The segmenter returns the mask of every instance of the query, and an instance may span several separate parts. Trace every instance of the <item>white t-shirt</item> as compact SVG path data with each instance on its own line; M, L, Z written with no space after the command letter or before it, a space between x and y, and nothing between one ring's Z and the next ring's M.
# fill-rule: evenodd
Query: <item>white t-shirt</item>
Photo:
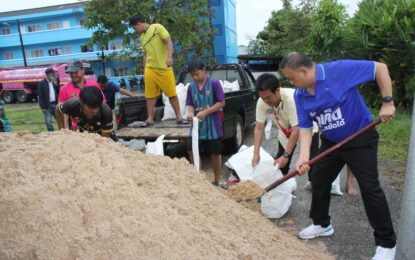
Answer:
M50 97L49 102L56 102L56 99L54 87L52 82L48 81L47 80L49 87L49 95Z
M288 143L288 139L281 128L282 127L288 129L298 125L298 121L296 107L294 99L294 89L288 88L280 88L281 101L278 107L272 107L267 105L260 97L257 102L256 113L256 121L260 123L265 123L267 119L271 119L274 127L278 127L278 139L285 149ZM318 132L318 127L314 122L313 127L313 133Z

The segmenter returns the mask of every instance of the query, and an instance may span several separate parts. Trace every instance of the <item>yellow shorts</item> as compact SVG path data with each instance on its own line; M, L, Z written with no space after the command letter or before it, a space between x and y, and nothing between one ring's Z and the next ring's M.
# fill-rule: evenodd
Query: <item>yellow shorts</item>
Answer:
M176 84L174 74L172 69L160 69L150 68L146 67L144 75L145 93L145 98L157 98L160 94L160 90L162 90L164 94L168 97L172 97L176 96Z

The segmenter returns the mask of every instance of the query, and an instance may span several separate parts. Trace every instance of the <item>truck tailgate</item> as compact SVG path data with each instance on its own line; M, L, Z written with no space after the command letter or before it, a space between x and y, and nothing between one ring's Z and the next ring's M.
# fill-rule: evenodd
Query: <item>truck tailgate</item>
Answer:
M175 120L166 120L168 121L155 122L154 126L150 127L142 128L137 128L125 127L118 130L116 132L117 137L127 140L134 139L144 139L150 141L157 139L160 135L165 135L164 139L169 140L181 140L189 138L190 125L176 125Z

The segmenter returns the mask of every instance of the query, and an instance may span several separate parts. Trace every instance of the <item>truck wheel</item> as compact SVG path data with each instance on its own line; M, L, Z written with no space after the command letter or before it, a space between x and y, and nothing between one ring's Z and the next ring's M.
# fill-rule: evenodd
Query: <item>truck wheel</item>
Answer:
M243 143L244 136L244 132L243 121L240 115L237 115L235 120L234 133L232 137L224 142L224 151L229 154L236 153L242 145Z
M27 101L28 97L27 93L26 92L21 90L22 91L18 91L16 94L16 98L19 103L25 103Z
M2 96L3 99L6 104L10 104L14 102L14 96L12 92L10 91L5 91Z

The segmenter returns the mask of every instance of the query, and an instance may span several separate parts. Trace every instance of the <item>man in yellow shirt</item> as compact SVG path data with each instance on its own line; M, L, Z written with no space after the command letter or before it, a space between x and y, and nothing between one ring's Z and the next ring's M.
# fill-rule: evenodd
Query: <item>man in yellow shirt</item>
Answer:
M178 124L186 124L181 115L179 101L176 94L176 84L174 74L172 69L173 61L173 44L169 33L163 25L159 24L148 24L143 16L139 15L135 15L129 19L129 24L140 36L140 43L144 53L143 61L144 67L145 98L147 99L147 112L148 116L146 121L141 125L144 127L150 126L154 124L154 109L157 99L160 94L160 89L168 97L176 115L176 120Z

